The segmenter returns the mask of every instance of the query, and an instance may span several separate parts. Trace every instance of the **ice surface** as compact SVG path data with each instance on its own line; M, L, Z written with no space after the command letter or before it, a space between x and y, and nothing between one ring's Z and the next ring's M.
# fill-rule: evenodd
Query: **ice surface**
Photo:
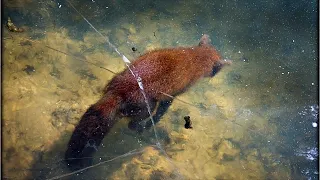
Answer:
M281 2L256 2L252 5L235 2L187 1L183 3L170 1L138 2L111 1L70 1L72 5L64 1L27 1L3 2L6 7L4 14L5 18L9 16L18 27L26 27L25 33L10 33L3 25L3 122L3 173L6 178L21 179L130 179L232 179L261 179L265 178L284 179L303 176L314 178L318 177L314 162L317 158L317 128L312 127L312 123L318 123L317 88L317 73L315 31L314 20L309 15L316 6L302 6L297 3L290 3L286 5ZM130 61L150 50L160 48L196 45L203 32L211 35L213 43L226 59L233 59L233 65L223 70L211 79L203 79L180 96L174 98L171 105L158 124L140 134L127 129L128 120L124 118L120 120L106 137L93 158L93 165L77 171L70 171L63 159L68 141L75 126L87 108L98 100L104 87L115 74L130 66ZM193 129L185 129L183 117L187 115L191 117ZM139 75L135 74L139 85L143 91L143 79L139 79ZM299 17L291 18L296 13L301 13ZM23 71L28 67L32 67L32 71ZM132 47L139 49L133 53ZM308 8L302 10L296 7ZM290 163L292 168L286 167Z

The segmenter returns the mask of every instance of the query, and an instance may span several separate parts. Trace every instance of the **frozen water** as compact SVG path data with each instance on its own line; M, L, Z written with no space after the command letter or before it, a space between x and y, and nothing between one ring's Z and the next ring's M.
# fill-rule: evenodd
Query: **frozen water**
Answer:
M24 179L93 179L124 179L130 177L134 179L287 179L293 177L304 177L316 179L318 175L316 161L318 157L317 129L318 125L317 75L316 32L316 4L312 1L307 4L303 2L272 1L248 3L231 2L191 1L180 2L164 1L79 1L33 1L4 1L4 23L9 15L17 27L26 28L24 33L11 33L3 25L3 167L3 173L6 178ZM223 57L233 59L233 65L229 68L224 69L213 78L201 80L181 95L175 98L159 123L153 126L153 130L139 134L128 129L126 118L122 118L105 138L93 159L93 165L80 170L71 172L63 161L64 152L73 129L89 105L95 103L100 97L103 88L114 75L126 68L131 68L130 61L148 51L159 48L196 45L202 33L210 33L213 45L222 53ZM143 82L132 66L131 70L145 98ZM187 115L191 117L193 129L185 129L183 117ZM22 70L28 67L33 67L34 71L27 73ZM170 99L171 95L162 93ZM152 111L147 107L149 115Z

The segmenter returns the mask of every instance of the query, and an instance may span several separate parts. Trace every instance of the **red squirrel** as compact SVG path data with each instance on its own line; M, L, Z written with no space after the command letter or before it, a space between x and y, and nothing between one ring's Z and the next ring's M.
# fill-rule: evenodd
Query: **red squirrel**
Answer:
M164 95L167 94L174 96L179 95L201 78L214 76L225 64L230 64L231 62L223 59L217 51L211 44L209 36L204 34L197 46L184 48L183 47L155 50L147 53L137 58L131 65L142 80L143 85L153 116L154 122L157 123L170 105L172 100L171 97ZM84 162L85 157L91 157L97 149L104 137L110 130L119 118L123 116L131 117L132 119L128 126L132 129L142 130L140 121L149 117L144 98L136 79L132 74L128 68L118 74L108 83L104 89L102 98L88 109L82 117L79 123L75 128L68 145L68 148L65 155L65 159L69 167L83 167L89 162ZM150 128L153 124L149 120L145 125L145 128Z

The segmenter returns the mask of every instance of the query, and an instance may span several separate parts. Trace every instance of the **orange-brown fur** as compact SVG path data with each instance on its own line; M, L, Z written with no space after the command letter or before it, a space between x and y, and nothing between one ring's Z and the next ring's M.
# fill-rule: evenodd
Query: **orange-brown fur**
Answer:
M168 101L170 98L162 93L168 94L175 96L183 92L198 80L203 77L207 77L212 76L212 72L215 67L218 70L226 63L215 49L210 44L209 36L203 35L198 46L187 48L178 48L164 49L152 51L140 56L137 60L132 63L131 68L141 77L145 92L150 103L152 111L156 111L157 103ZM95 150L89 147L94 145L98 147L105 136L116 122L116 117L121 115L141 119L145 118L149 116L146 110L145 102L136 79L128 68L114 77L108 84L104 90L104 95L97 103L91 106L83 116L74 131L69 143L68 149L65 156L68 163L72 166L79 163L84 163L79 160L69 160L69 158L79 158L92 155Z

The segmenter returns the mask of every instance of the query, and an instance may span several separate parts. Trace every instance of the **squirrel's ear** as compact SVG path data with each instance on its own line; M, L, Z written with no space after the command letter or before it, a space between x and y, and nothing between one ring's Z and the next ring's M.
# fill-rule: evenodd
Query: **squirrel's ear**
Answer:
M199 44L199 46L209 45L211 43L211 39L210 39L209 35L205 34L201 37Z

